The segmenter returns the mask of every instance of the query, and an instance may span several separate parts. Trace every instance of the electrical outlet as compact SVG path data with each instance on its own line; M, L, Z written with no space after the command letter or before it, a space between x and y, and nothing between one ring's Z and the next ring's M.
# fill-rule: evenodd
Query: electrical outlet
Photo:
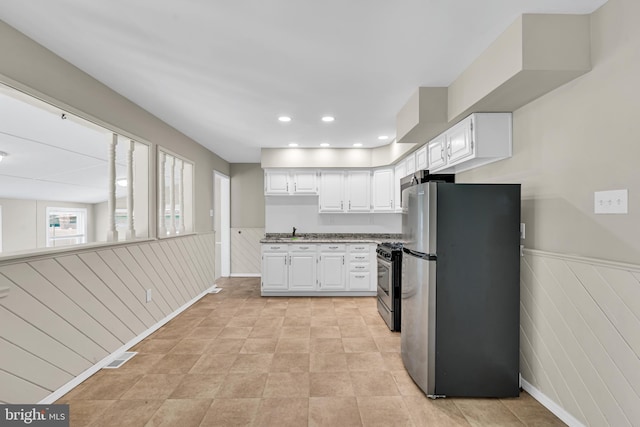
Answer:
M146 292L146 302L148 303L152 301L152 291L151 289L147 289Z
M627 188L622 190L616 190L596 192L594 194L594 214L628 214L628 192Z

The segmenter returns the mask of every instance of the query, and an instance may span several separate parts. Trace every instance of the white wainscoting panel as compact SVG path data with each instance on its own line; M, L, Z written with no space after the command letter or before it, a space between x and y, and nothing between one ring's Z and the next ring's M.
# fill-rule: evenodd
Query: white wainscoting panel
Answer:
M191 234L158 241L148 241L94 249L81 249L77 251L0 261L0 288L9 287L8 295L0 300L0 403L36 403L74 379L138 336L160 326L165 319L212 286L214 278L214 234ZM146 289L152 289L152 301L146 303Z
M260 240L264 238L265 228L231 228L231 276L259 276L261 273L261 251Z
M521 264L521 378L568 413L570 418L589 426L640 426L640 266L556 254L526 249Z

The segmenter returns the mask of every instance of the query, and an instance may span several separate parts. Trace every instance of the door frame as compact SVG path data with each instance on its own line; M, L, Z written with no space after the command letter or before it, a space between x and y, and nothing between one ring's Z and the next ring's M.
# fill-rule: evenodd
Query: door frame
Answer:
M214 170L213 177L213 206L212 213L214 214L212 219L215 236L215 247L220 249L221 260L220 271L216 271L216 280L221 277L229 277L231 272L230 227L230 180L229 176ZM219 229L217 228L215 210L215 206L219 206L220 212L220 220ZM220 191L215 191L217 187ZM219 187L216 183L219 182Z

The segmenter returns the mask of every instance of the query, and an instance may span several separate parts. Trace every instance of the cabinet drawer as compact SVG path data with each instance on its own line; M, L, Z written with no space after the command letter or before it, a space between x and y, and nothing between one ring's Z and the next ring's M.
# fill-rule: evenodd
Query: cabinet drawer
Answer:
M370 261L369 254L368 252L366 253L350 253L349 260L353 263L369 263Z
M351 262L349 266L350 271L353 272L366 272L370 271L370 263L366 262L368 263Z
M370 272L349 272L349 290L365 290L363 291L369 290L371 282L370 279Z
M323 252L345 252L346 250L346 245L344 244L324 244L320 245L320 251Z
M349 251L352 252L364 252L368 253L369 251L369 244L350 244L349 247Z
M317 246L314 244L295 244L290 246L290 251L303 252L315 252Z
M263 244L262 247L262 251L265 252L287 252L289 249L287 244Z

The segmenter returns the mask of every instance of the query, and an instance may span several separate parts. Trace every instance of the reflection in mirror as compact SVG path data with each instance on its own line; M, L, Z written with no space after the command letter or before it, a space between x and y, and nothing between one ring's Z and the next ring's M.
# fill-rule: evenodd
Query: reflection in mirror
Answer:
M159 148L158 163L158 204L159 208L158 215L158 237L164 237L193 232L193 163L185 159L177 157Z
M135 238L144 238L149 236L148 201L149 146L118 135L109 130L94 124L0 83L0 151L6 153L0 164L0 208L3 213L0 248L2 255L41 248L66 246L108 241L109 223L109 148L115 139L114 174L120 185L114 184L115 221L119 240L127 239L129 217L135 222ZM136 201L130 215L127 206L128 187Z

